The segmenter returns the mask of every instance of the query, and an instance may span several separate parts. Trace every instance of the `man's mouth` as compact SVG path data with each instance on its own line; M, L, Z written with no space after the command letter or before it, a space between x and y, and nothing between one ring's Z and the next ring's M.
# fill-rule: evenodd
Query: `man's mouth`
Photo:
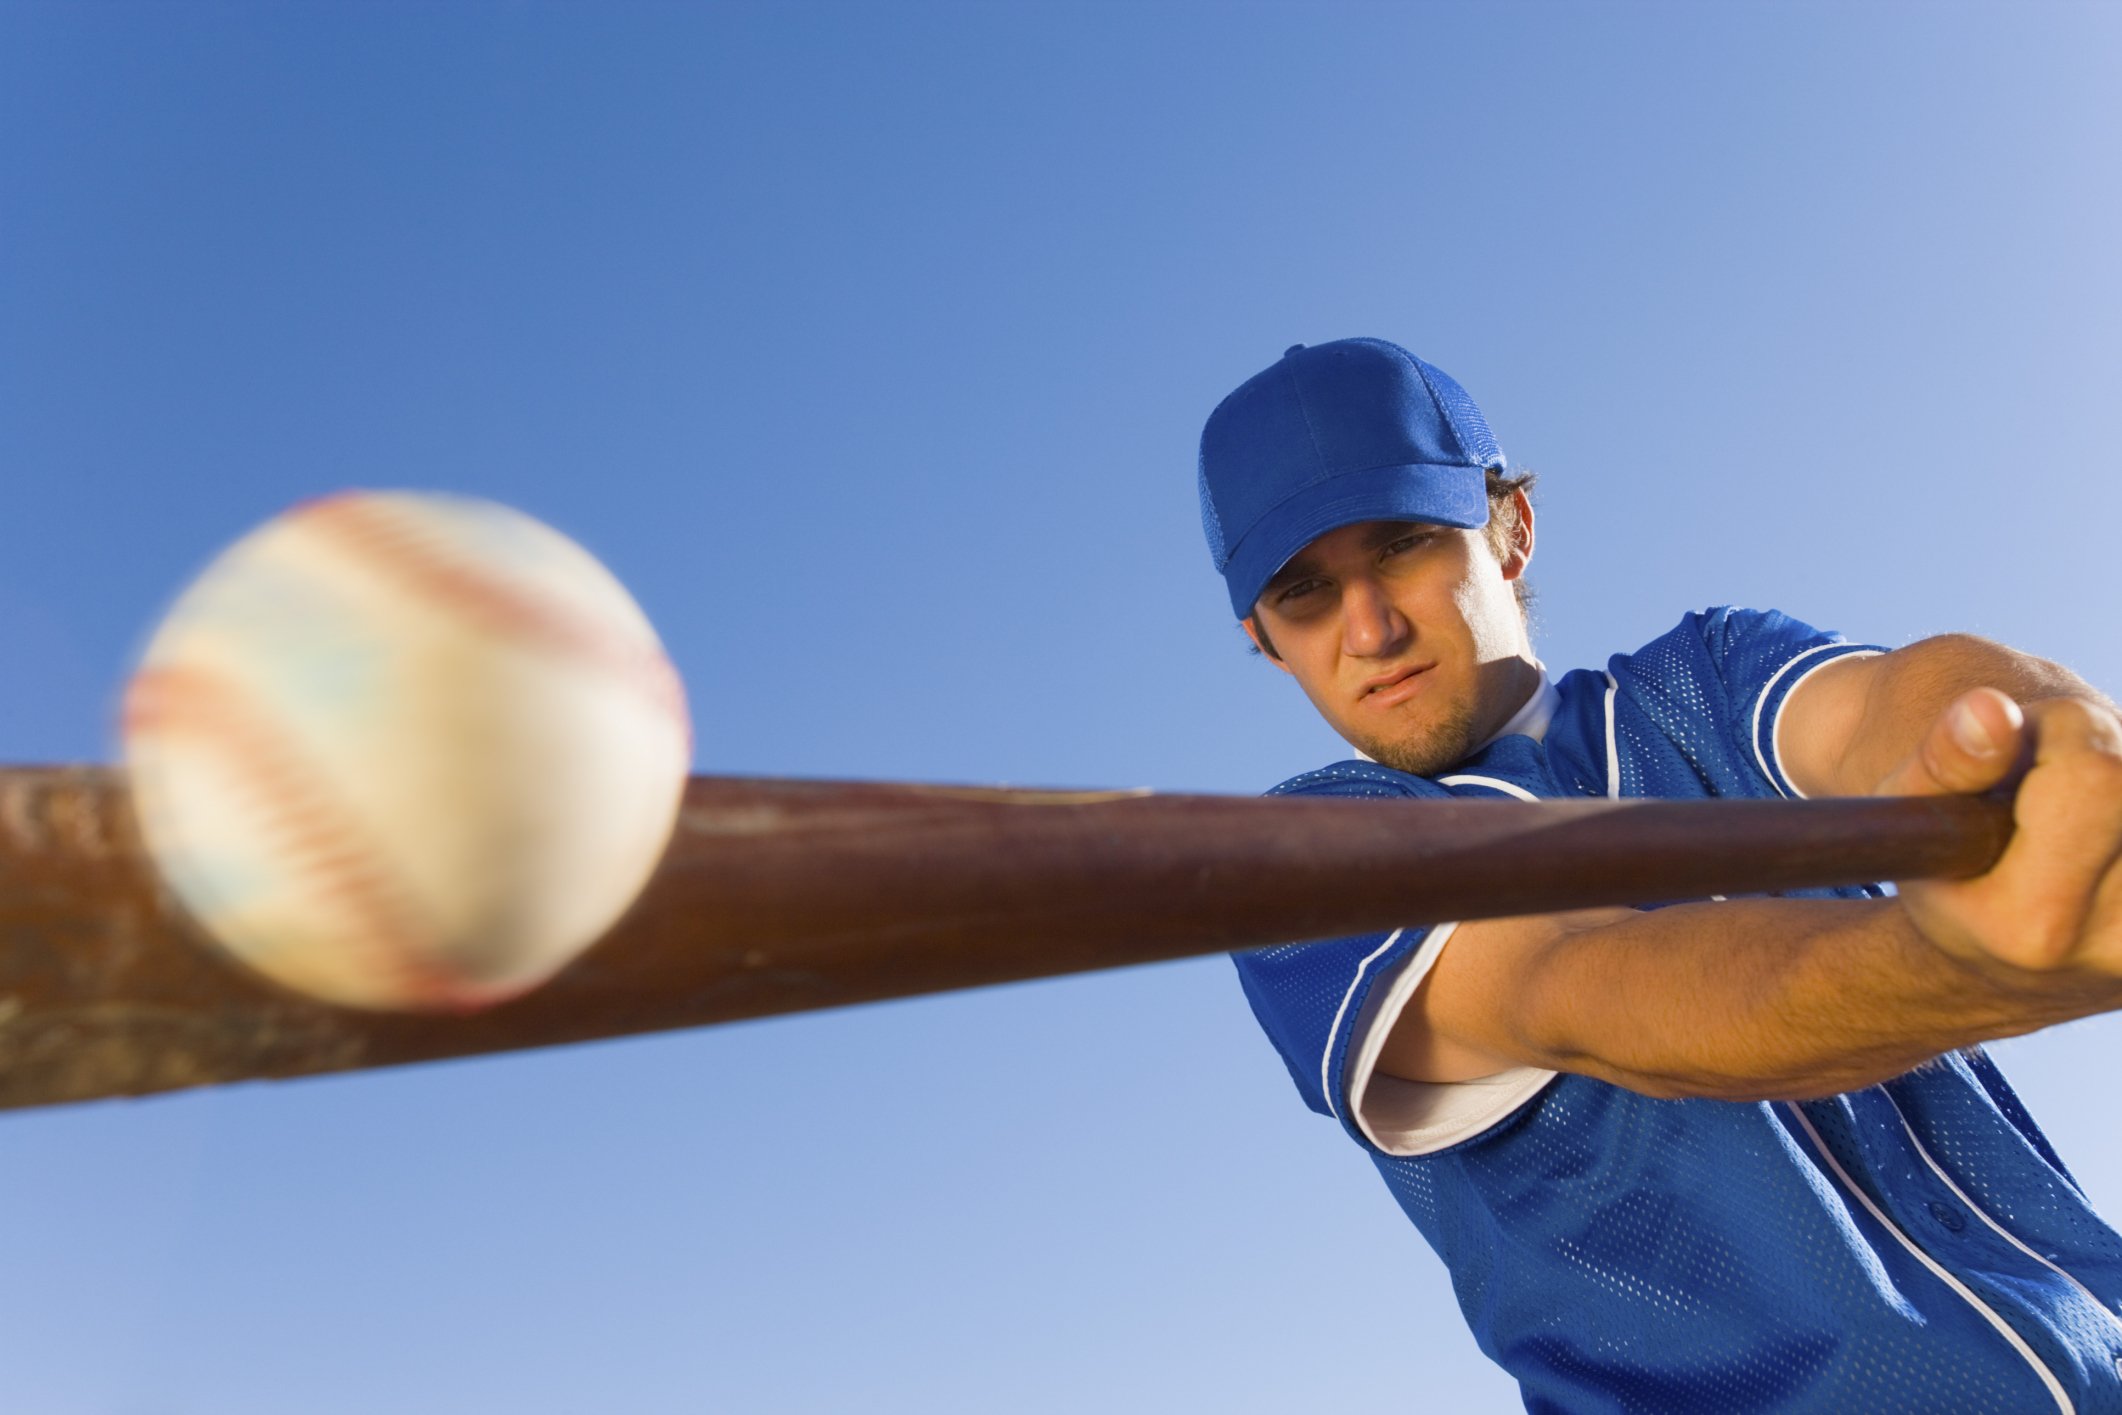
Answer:
M1390 707L1412 696L1424 686L1423 677L1433 664L1417 664L1402 667L1374 677L1365 684L1361 699L1367 706Z

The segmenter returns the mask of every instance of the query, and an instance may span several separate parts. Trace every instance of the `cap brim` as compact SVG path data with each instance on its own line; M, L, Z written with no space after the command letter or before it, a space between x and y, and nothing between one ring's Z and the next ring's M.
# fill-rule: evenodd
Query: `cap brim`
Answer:
M1312 540L1342 526L1371 521L1414 521L1465 529L1481 528L1488 520L1485 469L1462 465L1408 464L1363 469L1305 486L1263 516L1233 548L1224 572L1235 616L1246 618L1268 581Z

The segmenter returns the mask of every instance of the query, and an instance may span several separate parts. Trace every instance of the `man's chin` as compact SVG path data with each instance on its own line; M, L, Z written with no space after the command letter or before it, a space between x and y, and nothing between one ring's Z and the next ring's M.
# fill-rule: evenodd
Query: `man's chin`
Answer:
M1466 710L1420 733L1397 739L1354 739L1356 745L1368 756L1385 766L1415 776L1436 777L1466 759L1474 749L1472 711Z

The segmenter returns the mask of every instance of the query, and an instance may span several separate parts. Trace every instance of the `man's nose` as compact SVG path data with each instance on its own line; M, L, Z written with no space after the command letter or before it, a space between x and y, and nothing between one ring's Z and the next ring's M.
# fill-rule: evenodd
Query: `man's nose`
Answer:
M1345 652L1356 657L1375 657L1389 654L1402 646L1410 631L1409 623L1379 586L1359 580L1344 585L1342 606Z

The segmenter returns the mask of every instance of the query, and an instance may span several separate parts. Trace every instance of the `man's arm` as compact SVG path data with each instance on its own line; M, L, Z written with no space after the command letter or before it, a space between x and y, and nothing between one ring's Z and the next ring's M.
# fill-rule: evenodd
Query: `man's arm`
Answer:
M1977 688L1993 688L2027 707L2052 700L2075 700L2113 712L2116 705L2063 666L1972 635L1944 635L1887 654L1838 657L1810 675L1785 706L1776 733L1776 749L1793 784L1806 796L1885 794L1881 785L1919 750L1926 733L1958 698ZM1973 719L1958 725L1959 733L1986 733L1989 719L1978 709ZM1980 790L1967 777L1935 782L1945 791ZM1937 763L1942 771L1958 771L1967 765L1956 758ZM1980 743L1963 736L1960 743L1972 750ZM1994 724L2002 731L2010 726L2000 718Z
M1982 641L1957 637L1825 667L1787 702L1777 735L1787 774L1809 795L1859 789L1899 795L1985 790L2024 772L2016 800L2017 835L1998 867L1974 882L1905 882L1895 900L1876 901L1744 900L1639 913L1616 910L1463 924L1389 1035L1379 1064L1386 1073L1423 1082L1465 1080L1524 1065L1591 1075L1653 1095L1754 1099L1825 1095L1881 1081L1946 1051L2122 1005L2122 727L2097 694L2062 669Z

